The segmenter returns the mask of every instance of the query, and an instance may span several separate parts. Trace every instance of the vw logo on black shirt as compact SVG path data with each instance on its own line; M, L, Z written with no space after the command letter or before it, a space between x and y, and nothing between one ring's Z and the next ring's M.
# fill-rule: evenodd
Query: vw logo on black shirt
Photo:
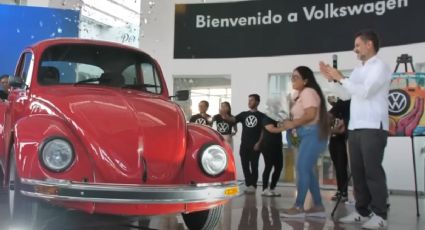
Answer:
M229 125L227 123L221 122L219 123L217 123L217 131L220 133L224 133L228 132L229 128Z
M249 115L245 120L245 125L249 128L251 128L256 127L256 126L258 122L257 118L253 115Z
M195 123L203 125L206 125L207 124L205 119L203 118L200 118L196 119Z

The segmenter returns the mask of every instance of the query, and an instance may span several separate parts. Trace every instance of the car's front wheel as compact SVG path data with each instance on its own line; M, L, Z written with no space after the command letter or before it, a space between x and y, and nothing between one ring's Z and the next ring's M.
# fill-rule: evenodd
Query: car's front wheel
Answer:
M12 147L10 161L8 187L9 208L10 218L13 226L15 227L18 225L24 227L30 227L34 225L36 221L39 207L38 202L21 194L21 185L18 173L16 168L15 153Z
M2 168L0 166L0 189L3 189L3 186L4 176Z
M182 214L183 218L184 221L187 227L191 230L212 230L216 227L220 220L222 211L223 210L223 206L222 205L211 209L195 212L184 214Z

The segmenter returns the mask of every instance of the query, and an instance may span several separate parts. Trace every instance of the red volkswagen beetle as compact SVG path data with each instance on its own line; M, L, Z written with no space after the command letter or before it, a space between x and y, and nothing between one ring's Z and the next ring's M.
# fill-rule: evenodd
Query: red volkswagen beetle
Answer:
M159 66L153 58L137 49L114 43L79 39L55 39L42 41L24 50L16 67L15 75L9 77L10 90L7 100L0 102L0 160L5 186L9 192L10 213L13 222L35 219L39 205L59 206L91 213L102 213L124 215L149 215L181 213L186 224L190 229L212 229L218 223L223 205L231 198L239 194L232 151L219 134L207 127L186 123L184 114L177 104L171 101Z

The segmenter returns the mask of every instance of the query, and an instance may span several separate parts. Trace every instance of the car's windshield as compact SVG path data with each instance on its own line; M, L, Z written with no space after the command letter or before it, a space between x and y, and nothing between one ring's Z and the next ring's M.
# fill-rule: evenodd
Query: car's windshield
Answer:
M72 84L91 84L108 87L112 87L129 88L146 91L158 94L162 92L162 86L156 68L152 59L148 56L140 52L137 52L126 49L105 46L68 44L53 46L44 51L38 73L38 82L43 85Z

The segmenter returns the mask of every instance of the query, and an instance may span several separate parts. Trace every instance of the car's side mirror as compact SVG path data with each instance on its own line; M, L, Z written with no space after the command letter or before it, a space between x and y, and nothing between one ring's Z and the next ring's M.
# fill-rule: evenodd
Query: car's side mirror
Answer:
M189 99L189 90L180 90L176 92L174 96L170 96L170 98L175 98L175 100L182 101L184 101Z
M18 76L9 75L9 84L11 87L20 88L24 85L24 82L22 78Z

